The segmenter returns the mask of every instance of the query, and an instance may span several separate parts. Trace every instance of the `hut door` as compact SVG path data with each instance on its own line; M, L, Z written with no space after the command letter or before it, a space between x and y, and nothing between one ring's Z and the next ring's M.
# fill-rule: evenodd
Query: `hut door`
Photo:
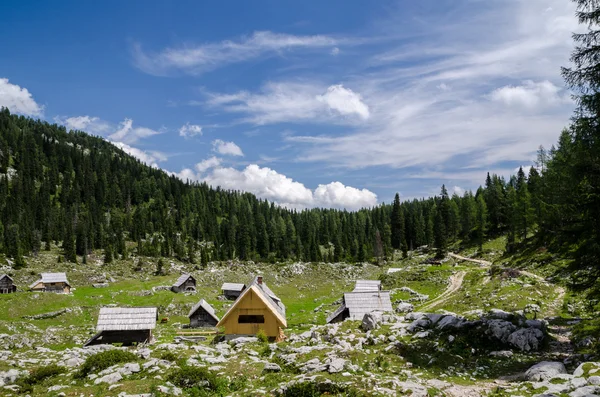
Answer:
M255 335L258 333L259 329L259 324L252 324L252 334Z

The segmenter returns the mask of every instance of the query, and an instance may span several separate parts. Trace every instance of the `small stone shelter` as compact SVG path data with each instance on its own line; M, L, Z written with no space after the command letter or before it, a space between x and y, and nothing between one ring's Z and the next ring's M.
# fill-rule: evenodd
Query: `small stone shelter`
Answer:
M196 279L190 274L182 274L173 285L170 289L174 292L196 292Z
M131 345L135 343L146 343L152 340L152 331L156 326L158 312L156 307L133 307L129 308L119 307L104 307L100 309L96 330L98 332L84 344L84 347L90 345L120 343L124 345Z
M40 279L36 281L29 286L30 290L37 292L71 293L71 286L67 278L66 273L41 273Z
M17 289L16 284L15 286L14 281L9 275L5 274L1 274L3 275L0 275L0 294L14 293Z
M216 327L220 319L216 316L214 308L207 302L202 298L196 305L194 305L190 311L188 316L190 320L190 328L212 327Z

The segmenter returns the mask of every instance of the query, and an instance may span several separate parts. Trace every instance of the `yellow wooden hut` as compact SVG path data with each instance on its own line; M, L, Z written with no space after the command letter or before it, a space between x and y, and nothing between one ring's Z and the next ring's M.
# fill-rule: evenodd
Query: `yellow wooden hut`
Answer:
M231 338L239 336L252 336L257 334L261 328L269 338L277 339L280 338L281 330L287 327L285 312L285 306L281 301L269 288L263 281L262 276L257 276L247 287L241 294L217 325L219 327L224 327L224 331L227 338Z

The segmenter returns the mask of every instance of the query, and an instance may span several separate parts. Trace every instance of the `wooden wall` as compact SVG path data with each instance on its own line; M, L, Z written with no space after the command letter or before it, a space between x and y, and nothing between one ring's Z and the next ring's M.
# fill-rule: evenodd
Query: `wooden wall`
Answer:
M279 334L279 328L281 325L269 308L252 289L245 294L241 301L236 302L235 306L223 324L225 330L225 334L234 335L255 335L262 328L269 337L277 337ZM265 320L264 324L238 324L238 317L241 315L263 315Z

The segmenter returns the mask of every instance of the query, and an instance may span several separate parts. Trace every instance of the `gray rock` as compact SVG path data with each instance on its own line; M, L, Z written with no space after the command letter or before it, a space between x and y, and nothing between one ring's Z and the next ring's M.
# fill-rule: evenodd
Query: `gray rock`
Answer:
M509 358L513 356L513 352L509 350L504 350L502 351L493 351L489 353L489 356L499 358Z
M407 331L414 333L418 331L427 329L430 327L431 323L429 319L427 318L424 318L413 321L407 328Z
M513 346L523 351L534 351L538 350L544 338L544 335L542 331L536 328L524 328L514 332L508 337L507 342Z
M525 323L526 326L530 328L536 328L541 330L545 330L546 326L546 324L544 321L540 320L526 320Z
M440 330L451 329L461 329L465 322L465 320L461 318L456 316L448 315L443 318L437 322L436 327L436 328Z
M69 367L77 367L82 364L83 364L84 360L82 358L78 357L71 357L65 361L65 365Z
M328 370L329 373L337 373L343 371L347 361L341 358L336 357L331 359L326 362L329 365Z
M9 370L4 372L0 372L0 386L2 386L14 383L16 380L23 376L27 376L29 372L25 371L20 371L15 369L11 369Z
M509 320L513 318L514 316L513 314L499 309L492 309L487 313L487 317L490 319L494 319Z
M594 385L596 386L600 385L600 376L592 376L587 379L587 383L590 385Z
M379 327L380 320L376 314L374 313L366 313L363 318L362 321L361 327L364 331L368 331L376 329Z
M488 327L485 334L496 339L503 343L506 343L510 335L516 330L516 326L510 322L505 320L497 319L492 319L487 322Z
M102 377L97 378L94 380L94 384L106 383L110 385L118 382L123 379L122 375L118 372L113 372L115 373L108 374Z
M396 311L399 313L409 313L413 311L414 309L414 305L411 304L406 302L402 302L397 306Z
M584 366L587 367L588 371L595 368L600 368L600 363L594 362L586 362L582 363L577 367L573 373L574 376L579 377L583 376L585 375L585 371Z
M526 371L524 376L527 381L536 381L536 382L549 380L558 375L567 373L566 369L563 363L557 362L543 361L531 367Z
M263 370L265 372L271 372L269 373L275 372L279 372L281 371L281 367L278 364L274 363L266 363Z
M432 325L436 325L435 324L446 316L447 315L443 314L429 313L431 314L426 314L426 316L430 321Z
M249 343L254 343L258 342L258 338L256 337L240 337L233 339L229 342L234 346L237 346Z
M578 388L570 393L569 392L569 397L579 397L594 396L597 391L598 391L598 387L594 386L583 386L585 387Z

